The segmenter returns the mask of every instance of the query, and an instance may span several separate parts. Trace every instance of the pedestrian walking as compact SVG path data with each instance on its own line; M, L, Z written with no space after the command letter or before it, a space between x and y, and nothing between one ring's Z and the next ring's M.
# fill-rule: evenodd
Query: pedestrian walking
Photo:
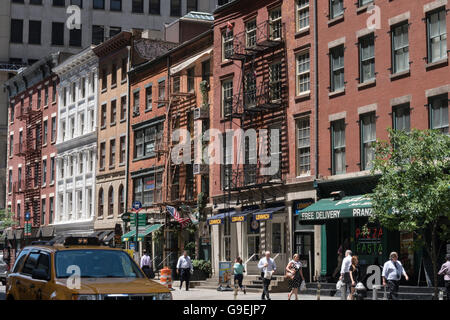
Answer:
M338 249L337 254L337 265L332 275L333 278L336 278L342 266L343 256L343 248L342 244L341 244Z
M266 256L259 260L258 267L261 273L261 277L263 281L263 290L261 299L264 300L267 298L267 300L270 300L269 289L270 284L272 275L276 270L276 265L274 261L270 256L270 252L266 250L265 255Z
M295 300L298 300L298 290L300 286L302 281L305 281L302 271L302 264L299 259L299 255L298 254L294 254L293 258L288 264L286 267L286 271L288 275L289 278L288 283L289 291L288 296L288 300L290 300L293 293L295 296Z
M180 276L180 290L182 289L182 285L185 280L186 283L186 291L189 291L189 284L191 272L193 272L193 266L190 257L188 256L186 251L183 251L183 255L179 257L177 265L177 272Z
M399 284L402 274L403 274L408 282L409 278L400 261L398 261L398 254L395 252L390 252L390 259L384 264L383 269L382 275L383 281L383 286L388 286L388 292L389 290L388 299L391 300L398 300L398 296Z
M360 279L360 273L358 257L356 256L352 256L350 269L349 276L350 274L351 284L351 291L347 299L348 300L354 300L354 296L356 288L356 286Z
M438 271L438 275L444 276L444 280L446 291L446 300L450 300L450 254L447 254L446 257L446 261L442 266L439 272Z
M140 264L140 266L142 270L149 279L153 279L155 275L154 274L152 265L152 261L147 250L144 250L144 254L141 259Z
M339 279L343 282L341 288L341 300L346 300L347 296L347 291L351 291L350 290L351 285L350 270L352 255L352 251L350 250L346 250L345 253L345 257L342 262L341 271L341 275Z
M234 272L234 282L236 287L236 283L242 291L246 294L246 289L244 285L243 287L243 274L245 271L245 269L242 263L242 259L239 257L238 256L235 260L235 263L233 268Z

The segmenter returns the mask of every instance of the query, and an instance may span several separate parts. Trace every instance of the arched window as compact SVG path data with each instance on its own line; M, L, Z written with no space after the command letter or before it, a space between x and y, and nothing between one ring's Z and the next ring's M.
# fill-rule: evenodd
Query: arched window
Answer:
M112 185L109 189L108 194L108 214L109 216L113 215L114 204L113 195L113 188Z
M103 193L103 189L101 187L99 191L98 206L98 216L101 217L103 216L104 197Z
M119 214L122 214L124 211L124 198L125 198L123 185L120 185L119 187L119 191L118 195L119 199Z

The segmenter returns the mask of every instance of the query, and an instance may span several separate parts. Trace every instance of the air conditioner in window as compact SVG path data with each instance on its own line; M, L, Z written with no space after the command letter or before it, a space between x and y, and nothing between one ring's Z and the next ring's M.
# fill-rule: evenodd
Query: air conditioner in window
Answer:
M194 111L194 120L207 119L209 118L209 113L207 109L203 108L195 108Z
M206 164L193 164L193 174L196 175L201 175L208 174L209 172L209 166Z

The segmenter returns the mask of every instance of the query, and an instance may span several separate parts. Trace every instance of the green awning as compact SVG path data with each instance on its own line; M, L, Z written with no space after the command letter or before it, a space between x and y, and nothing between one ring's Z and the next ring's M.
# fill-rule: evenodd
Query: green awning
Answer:
M359 196L350 196L344 197L340 200L335 200L332 198L323 199L301 210L297 211L297 214L300 220L304 221L319 220L326 220L342 218L346 218L367 217L372 215L372 206L371 199L363 194Z
M144 237L153 232L157 230L161 227L162 227L162 224L152 224L154 225L147 226L144 230L143 232L138 234L138 241L142 241ZM136 230L132 230L122 236L122 241L135 241L134 236L135 238Z

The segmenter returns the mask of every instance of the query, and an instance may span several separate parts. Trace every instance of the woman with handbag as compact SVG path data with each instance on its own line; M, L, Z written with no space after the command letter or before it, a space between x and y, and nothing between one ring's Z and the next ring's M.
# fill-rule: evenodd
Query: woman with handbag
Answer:
M352 256L351 261L351 265L349 270L350 272L349 273L351 281L351 288L350 293L347 298L347 300L354 300L355 289L358 282L359 282L359 278L360 274L358 257L356 256Z
M295 300L298 300L298 290L301 285L302 281L304 281L304 277L302 271L302 264L299 259L299 255L298 254L294 254L293 258L288 264L286 267L286 276L289 280L288 286L290 291L288 295L288 300L290 300L293 293L295 296Z

